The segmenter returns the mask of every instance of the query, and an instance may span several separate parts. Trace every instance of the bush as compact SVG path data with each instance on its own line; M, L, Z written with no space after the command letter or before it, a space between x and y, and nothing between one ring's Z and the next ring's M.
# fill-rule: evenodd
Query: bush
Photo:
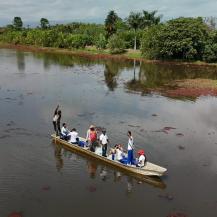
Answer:
M151 27L145 31L142 37L141 45L141 49L140 47L143 56L148 59L156 59L161 58L161 52L160 50L163 45L161 45L160 36L161 30L163 27L163 25L157 25L152 27Z
M87 37L86 39L85 35L77 34L69 34L68 36L67 34L66 40L66 44L68 48L76 48L76 49L80 48L84 48L87 44Z
M119 35L113 35L109 38L108 45L109 50L110 48L110 53L113 54L119 54L125 52L125 47L126 49L125 42L119 37L117 36Z
M97 39L96 38L95 44L98 50L99 49L105 49L107 44L107 41L104 35L102 34L101 33Z

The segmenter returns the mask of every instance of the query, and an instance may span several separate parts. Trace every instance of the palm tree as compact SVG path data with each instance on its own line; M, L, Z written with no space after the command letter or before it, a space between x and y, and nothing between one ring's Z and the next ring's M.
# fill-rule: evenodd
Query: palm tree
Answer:
M130 27L130 28L134 29L135 34L134 43L134 49L135 51L137 47L136 44L136 31L141 27L142 23L142 14L138 12L131 12L128 18L127 17L127 22Z
M105 27L107 34L107 38L109 38L112 34L116 33L116 22L120 19L116 13L113 10L109 12L105 20Z
M155 25L159 24L161 20L161 16L156 16L157 11L148 12L148 11L143 10L142 23L143 28L146 28L148 26Z

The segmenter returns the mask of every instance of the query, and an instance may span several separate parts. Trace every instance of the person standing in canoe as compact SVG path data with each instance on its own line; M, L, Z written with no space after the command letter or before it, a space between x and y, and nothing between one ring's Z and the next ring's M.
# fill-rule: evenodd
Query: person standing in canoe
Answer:
M89 130L88 128L87 133L86 140L88 144L89 142L90 151L94 152L95 150L96 145L97 147L97 133L95 129L95 126L94 125L90 125Z
M53 121L54 131L56 132L56 136L59 136L61 131L60 127L61 115L61 110L59 110L59 105L57 105L56 109L55 109L53 117Z
M102 133L99 138L100 143L102 146L102 156L107 157L106 152L107 154L107 149L108 141L109 143L108 137L106 133L106 130L104 129L103 128Z
M134 159L133 155L134 145L133 137L131 131L128 131L128 135L127 133L129 139L128 140L128 146L127 150L128 148L128 153L127 164L129 165L133 165L134 163Z

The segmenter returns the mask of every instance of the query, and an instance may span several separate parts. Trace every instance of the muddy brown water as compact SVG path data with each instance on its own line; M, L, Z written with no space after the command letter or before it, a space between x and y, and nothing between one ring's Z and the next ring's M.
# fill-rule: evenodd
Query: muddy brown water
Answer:
M134 216L165 217L178 212L190 217L215 217L217 212L217 195L216 191L217 171L217 98L208 96L202 96L193 100L186 100L168 98L154 92L146 91L148 87L157 88L176 79L195 78L217 79L216 69L136 63L134 68L133 62L105 60L92 60L73 56L20 52L14 50L0 49L0 216L45 217L98 216ZM62 121L67 122L70 127L76 127L80 135L84 135L89 124L93 123L101 127L106 127L111 144L122 143L126 145L127 139L127 130L131 130L134 136L136 149L144 148L150 161L168 168L168 174L160 180L166 187L162 189L151 185L145 182L141 183L133 177L123 174L116 170L56 146L51 142L50 135L52 131L52 113L57 104L61 105L63 116ZM128 84L133 80L139 81L140 89Z

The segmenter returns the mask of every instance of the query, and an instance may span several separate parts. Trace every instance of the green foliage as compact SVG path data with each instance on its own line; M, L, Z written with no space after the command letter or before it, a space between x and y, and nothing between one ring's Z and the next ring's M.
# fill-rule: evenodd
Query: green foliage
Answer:
M23 25L23 23L21 17L14 17L13 21L13 25L16 30L21 30Z
M156 25L146 30L143 35L141 45L141 49L140 47L143 56L148 59L157 59L161 57L160 54L161 54L160 50L163 45L160 44L162 43L160 40L160 35L162 31L163 25Z
M142 27L142 14L139 12L131 12L128 18L127 17L127 22L130 28L134 29L136 31L138 29Z
M40 24L42 29L47 29L49 27L49 23L48 19L44 18L41 18L40 20Z
M107 44L107 41L104 35L102 34L101 33L95 42L95 46L96 44L97 49L105 49Z
M66 39L67 47L79 49L77 48L84 48L87 44L87 39L85 35L77 34L70 34L66 36Z
M157 11L147 12L149 11L143 11L143 13L137 12L131 12L127 19L126 19L129 26L129 27L135 31L134 40L134 51L135 49L136 51L138 43L140 46L140 40L138 40L137 32L139 29L141 30L146 28L150 26L159 24L161 17L159 16L156 17L156 15ZM140 36L139 38L141 38Z
M203 60L205 60L207 62L217 62L217 30L213 30L215 31L211 31L209 35L209 39L208 39L206 44L205 47L204 53L203 56Z
M144 11L143 9L142 23L142 27L145 28L145 27L159 24L161 20L161 16L156 16L157 11L150 11L152 12Z
M41 28L23 28L23 24L20 17L14 17L13 24L0 29L0 41L8 43L30 45L49 47L82 49L86 46L95 46L99 49L109 48L111 54L121 53L128 49L140 47L143 57L151 59L203 60L207 62L217 62L217 41L216 18L180 18L169 21L160 25L161 16L157 16L155 11L150 12L144 11L135 13L131 12L129 16L123 21L114 11L110 11L107 16L105 21L105 25L99 24L92 24L75 22L65 25L61 25L49 26L49 21L45 18L40 19Z
M125 42L117 35L113 35L109 38L108 45L109 50L110 48L110 53L113 54L119 54L125 52L125 47L126 49Z
M154 59L159 59L157 58L166 59L171 59L194 60L201 60L205 47L206 41L208 37L208 28L203 22L202 18L180 18L171 20L164 24L154 26L145 31L142 42L142 46L141 50L144 56Z
M111 35L112 35L116 33L117 30L116 25L117 21L120 20L120 19L117 14L113 11L110 11L107 16L105 20L105 25L106 35L108 39Z

